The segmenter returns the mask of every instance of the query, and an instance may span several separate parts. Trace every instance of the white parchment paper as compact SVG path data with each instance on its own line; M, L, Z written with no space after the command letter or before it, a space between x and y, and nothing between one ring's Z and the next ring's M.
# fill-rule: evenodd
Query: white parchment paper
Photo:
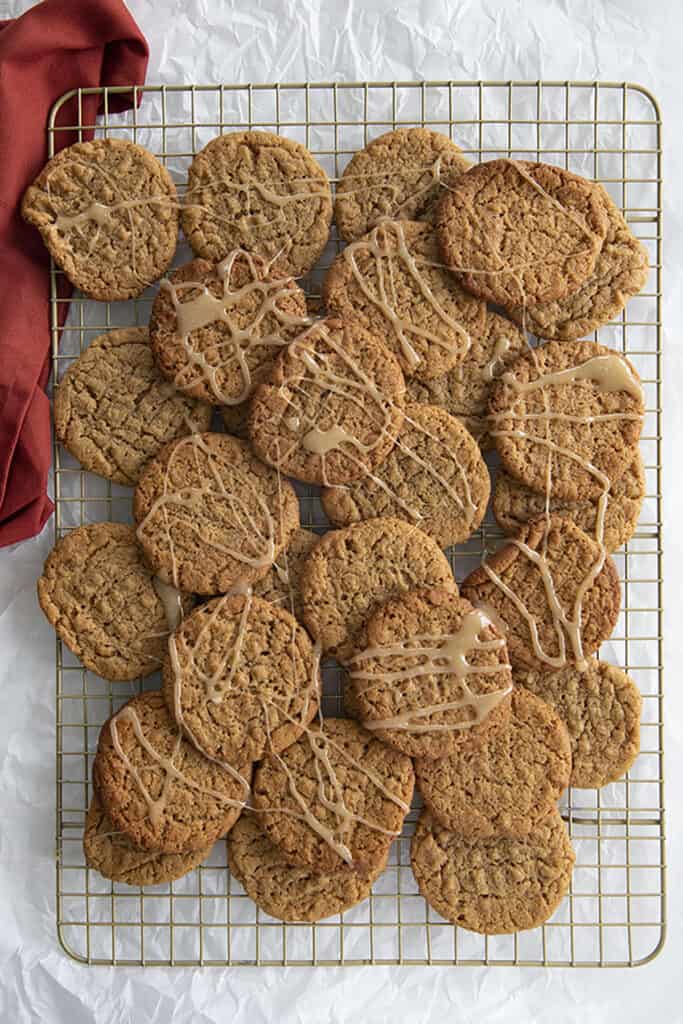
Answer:
M680 541L682 412L683 350L681 346L683 225L678 189L683 177L682 91L679 71L683 8L674 0L462 0L424 0L420 2L283 0L130 0L129 5L151 45L148 83L458 78L628 80L650 87L662 104L665 130L664 419L666 733L670 936L663 952L651 965L634 970L583 970L396 968L183 970L83 968L68 960L57 946L54 929L54 639L37 606L34 583L54 539L50 523L40 537L0 553L0 1024L25 1022L164 1022L397 1021L662 1021L683 1021L679 990L683 937L682 864L683 692L678 677L682 653L680 575L683 571L683 546ZM23 12L30 4L10 1L9 16Z

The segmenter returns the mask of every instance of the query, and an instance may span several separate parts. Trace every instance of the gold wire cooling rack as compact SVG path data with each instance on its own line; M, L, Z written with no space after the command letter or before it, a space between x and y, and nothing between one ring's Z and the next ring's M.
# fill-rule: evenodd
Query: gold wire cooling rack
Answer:
M143 101L124 114L114 114L112 97L131 88L78 89L60 98L51 111L48 128L50 156L60 136L73 143L92 127L97 135L130 138L152 150L182 185L192 156L219 132L252 127L273 131L303 142L323 165L334 185L350 156L374 137L398 126L428 126L451 136L474 161L505 156L556 163L603 183L650 252L650 283L617 320L599 331L599 341L628 354L643 378L647 408L642 444L648 487L640 524L630 543L616 555L624 598L618 626L600 656L629 670L643 693L642 752L626 778L600 790L570 790L561 805L577 856L571 891L548 924L513 936L483 937L446 924L420 897L410 868L409 845L417 814L414 808L370 899L342 915L314 925L282 924L259 911L227 871L225 843L220 841L205 864L177 883L143 890L109 882L85 866L81 840L91 789L91 767L101 723L143 684L108 683L86 671L58 640L56 652L57 772L56 841L57 925L60 943L69 955L82 963L134 965L345 965L378 964L630 966L650 961L662 947L665 931L665 866L662 739L661 362L661 119L656 101L644 88L626 82L427 82L153 86L135 87L134 99ZM55 381L98 333L115 326L147 323L154 289L132 302L105 304L74 295L63 333L58 324L60 271L51 267L52 352ZM58 444L54 450L55 524L58 537L81 523L104 520L130 521L131 491L86 473ZM489 516L477 534L451 557L458 580L465 576L502 535ZM313 488L299 487L303 523L324 532L326 522ZM342 714L340 671L331 664L325 671L325 712ZM325 257L303 284L310 295L317 296L323 272L341 246L333 235ZM84 98L96 94L103 112L96 124L84 124ZM181 244L176 262L187 260L190 251Z

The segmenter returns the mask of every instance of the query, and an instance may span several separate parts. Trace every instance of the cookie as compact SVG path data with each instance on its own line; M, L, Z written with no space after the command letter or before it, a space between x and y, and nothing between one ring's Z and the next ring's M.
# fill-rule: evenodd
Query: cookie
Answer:
M327 244L332 213L331 189L326 174L304 146L290 139L264 131L243 131L224 134L215 138L196 155L190 167L182 217L183 230L194 252L203 258L218 262L237 247L272 260L276 257L290 275L297 276L309 271Z
M383 221L369 233L343 249L330 268L324 282L325 303L331 314L344 320L357 319L363 326L383 339L398 360L404 373L426 379L442 375L463 359L476 338L483 334L486 320L486 305L459 287L452 275L442 266L435 232L429 224L412 221Z
M211 419L211 406L182 395L160 374L155 364L146 328L134 327L113 330L94 339L80 357L69 367L55 391L54 404L55 433L66 449L88 470L120 484L131 486L136 484L145 465L168 442L197 430L208 430Z
M282 850L266 836L260 827L256 815L244 814L230 832L227 840L229 869L259 908L272 917L289 922L315 922L341 913L369 897L374 877L366 879L352 871L335 871L319 874L306 867L292 865L286 859ZM385 866L386 858L375 874Z
M433 909L445 919L468 930L485 934L505 934L533 928L547 921L555 911L568 890L575 857L565 826L558 812L554 811L540 822L523 838L468 839L445 829L436 822L428 811L423 811L411 844L411 865L421 893Z
M612 553L628 541L636 529L646 489L645 473L640 453L637 449L635 457L624 473L610 489L605 510L602 540L607 550ZM498 523L506 534L515 534L531 519L544 513L546 504L545 495L532 491L504 472L499 472L496 478L493 499L493 512ZM599 530L599 502L570 502L552 498L549 503L550 512L571 518L588 536L597 537Z
M185 619L169 640L169 655L163 667L163 691L169 711L193 745L208 757L219 762L256 761L268 751L277 753L295 741L316 712L320 685L318 661L307 633L286 610L247 593L222 596L203 604Z
M312 636L321 642L323 651L343 662L352 654L358 634L371 614L378 606L407 590L439 586L457 594L457 587L448 561L435 542L419 529L393 517L380 517L326 533L308 558L301 575L301 589L305 623Z
M381 464L392 448L403 422L404 378L397 361L380 340L357 323L328 318L316 323L280 354L267 381L257 388L252 399L249 422L249 433L254 451L262 460L299 480L329 486L357 479Z
M391 842L401 831L403 820L409 809L414 786L414 772L410 759L390 749L349 718L328 718L320 725L308 729L301 738L278 757L269 756L258 766L254 778L252 799L261 827L272 842L279 846L287 861L324 873L340 872L349 867L363 878L375 877L384 865Z
M322 489L321 498L327 518L338 527L380 516L393 516L418 526L442 548L465 541L480 525L485 513L490 493L489 472L476 442L459 420L435 406L406 405L404 426L391 453L374 472L344 487Z
M292 486L254 457L245 443L224 434L202 433L183 438L167 446L149 463L136 488L133 509L137 524L137 537L151 566L164 581L182 589L201 594L222 593L237 585L248 585L265 576L299 524L298 501Z
M512 539L504 544L461 583L461 593L476 607L481 607L492 620L503 622L512 667L561 668L573 664L581 666L611 634L616 624L621 600L619 577L613 561L600 546L569 519L553 515L532 520Z
M509 311L511 316L526 329L541 338L569 341L584 337L616 317L629 299L643 288L648 278L648 254L644 246L631 232L623 216L605 190L597 186L606 209L608 221L607 233L592 273L583 285L569 297L553 302L536 305L512 307Z
M161 371L181 392L216 405L240 406L271 370L278 351L290 343L309 325L304 294L291 278L283 275L282 270L250 254L234 250L218 265L198 258L180 267L163 281L153 305L149 327L151 345Z
M23 218L38 229L53 259L73 284L91 298L103 301L134 298L161 276L173 258L178 236L178 206L176 188L167 170L143 147L123 139L108 138L78 143L64 149L50 160L24 195L21 210Z
M307 529L300 528L293 533L287 547L281 554L265 576L254 584L253 593L259 597L291 612L299 622L303 622L303 605L300 586L301 573L307 558L320 539L319 535Z
M124 681L146 676L159 669L165 655L168 633L194 604L192 596L162 587L145 564L132 527L121 523L103 522L78 527L59 540L48 557L37 585L39 603L46 617L62 641L81 661L85 667L105 679Z
M493 447L493 442L487 430L487 410L492 383L527 347L527 341L522 332L508 320L488 310L484 330L481 335L472 337L471 345L463 359L447 373L429 380L422 380L414 376L406 378L406 400L411 403L439 406L452 416L460 420L484 450Z
M471 736L495 730L508 718L512 680L505 640L482 612L450 591L436 588L410 591L384 604L371 615L363 632L362 643L347 662L358 714L363 726L383 742L408 755L421 758L443 758L457 750Z
M122 830L138 848L171 854L202 851L230 829L241 813L249 788L251 765L243 757L232 766L209 760L187 741L169 714L162 693L150 691L133 698L104 725L101 731L93 771L100 800L115 829Z
M607 229L607 215L600 193L593 183L557 166L506 159L498 159L476 165L454 183L440 202L436 220L443 260L474 295L504 306L533 305L561 299L577 291L594 271Z
M619 779L627 772L637 757L640 747L640 722L642 699L636 683L621 668L591 658L582 673L571 666L556 672L543 670L515 672L515 680L553 707L565 724L570 738L572 754L571 786L581 788L601 787Z
M598 499L610 483L615 483L633 461L643 424L644 404L640 378L625 356L593 342L577 342L550 342L519 357L493 386L489 406L489 427L505 470L533 490L545 494L549 487L551 497L575 501Z
M98 799L94 793L87 815L83 843L86 864L108 879L133 886L145 886L158 885L179 879L203 862L211 852L211 845L192 852L167 854L138 849L123 832L117 832Z
M415 764L417 782L424 800L436 821L445 828L467 838L522 837L528 835L539 821L552 811L569 782L572 762L569 735L561 719L551 706L520 686L516 686L512 694L510 717L506 726L479 736L469 736L447 757L437 760L418 759Z
M432 222L439 199L470 166L459 147L443 134L423 128L401 128L386 133L371 142L350 160L337 187L335 201L335 218L341 237L349 243L368 233L382 218L418 220Z

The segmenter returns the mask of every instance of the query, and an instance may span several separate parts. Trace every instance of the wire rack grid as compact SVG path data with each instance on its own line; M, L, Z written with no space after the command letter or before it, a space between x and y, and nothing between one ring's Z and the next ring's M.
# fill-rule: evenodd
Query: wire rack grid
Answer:
M227 871L225 843L220 841L204 865L174 884L142 890L107 881L84 865L82 831L91 791L91 771L100 725L143 684L111 684L86 671L58 640L56 652L57 770L56 878L58 935L63 949L73 958L87 964L164 965L341 965L378 964L630 966L650 961L662 947L665 931L665 867L662 739L661 350L661 119L656 101L645 89L627 82L425 82L154 86L135 87L133 109L114 115L112 97L131 88L77 89L57 100L48 123L49 154L53 156L58 138L82 139L86 131L138 141L157 155L182 187L191 157L218 133L252 127L273 131L305 143L326 170L334 186L351 155L377 135L398 126L427 126L450 135L474 161L506 156L556 163L603 183L649 251L650 283L618 319L598 332L599 341L628 354L643 379L647 409L642 445L648 493L638 528L629 545L615 556L622 582L623 607L613 638L602 647L601 656L628 669L643 693L642 752L627 777L601 790L569 790L561 806L577 856L571 891L551 920L541 928L511 936L482 937L445 923L421 898L410 869L409 845L418 810L414 808L370 899L343 915L314 925L282 924L259 911ZM155 289L128 303L99 303L74 295L63 331L59 327L61 273L52 265L51 316L54 381L97 334L112 327L147 323ZM54 452L55 522L58 537L81 523L104 520L131 521L131 491L88 474L56 443ZM450 554L457 578L465 576L502 536L489 514L475 537ZM299 487L303 523L324 533L326 522L313 488ZM333 664L326 666L324 711L341 714L341 672ZM303 283L309 295L318 296L323 273L342 245L333 233L324 258ZM96 94L103 116L85 124L84 110ZM176 264L190 257L185 243L179 246ZM143 688L159 685L153 676Z

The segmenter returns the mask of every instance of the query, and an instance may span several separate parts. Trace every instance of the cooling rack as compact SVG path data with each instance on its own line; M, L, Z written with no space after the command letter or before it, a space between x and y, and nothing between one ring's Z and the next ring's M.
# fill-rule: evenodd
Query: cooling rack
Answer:
M259 911L227 871L225 844L220 840L204 865L179 882L143 890L107 881L84 864L81 839L91 790L91 767L101 723L136 691L159 685L154 676L143 684L108 683L85 670L58 640L56 649L57 779L56 810L57 929L61 945L72 958L87 964L156 965L297 965L422 964L461 965L632 966L650 961L662 947L665 933L665 863L662 736L661 360L661 121L657 101L639 85L595 82L427 82L150 86L74 90L57 100L47 124L50 156L60 140L77 141L87 132L139 141L158 156L181 186L192 156L219 132L254 127L277 132L306 144L335 183L352 153L394 126L428 126L451 136L473 161L508 156L556 163L603 183L650 254L650 283L618 319L595 334L599 341L627 353L643 379L647 409L642 448L647 477L647 496L638 528L630 543L615 556L622 582L623 607L613 638L601 649L601 656L628 669L643 693L642 752L626 778L600 790L569 790L561 806L577 856L571 890L552 919L542 927L512 936L482 937L445 923L420 897L410 869L409 846L418 811L414 808L369 901L341 915L315 925L282 924ZM111 327L147 323L155 289L128 303L98 303L75 294L63 332L58 330L62 274L51 267L51 317L54 380L98 333ZM131 491L84 472L58 444L54 452L55 525L58 537L81 523L104 520L130 521ZM457 578L464 577L501 538L490 515L474 537L450 554ZM313 488L299 487L303 523L324 533L326 522ZM339 669L326 665L324 711L341 713ZM341 245L333 235L322 262L303 283L309 295L318 296L322 275ZM133 91L136 104L124 114L114 113L117 95ZM102 113L95 123L86 114L96 96ZM190 250L181 245L175 262L187 260Z

